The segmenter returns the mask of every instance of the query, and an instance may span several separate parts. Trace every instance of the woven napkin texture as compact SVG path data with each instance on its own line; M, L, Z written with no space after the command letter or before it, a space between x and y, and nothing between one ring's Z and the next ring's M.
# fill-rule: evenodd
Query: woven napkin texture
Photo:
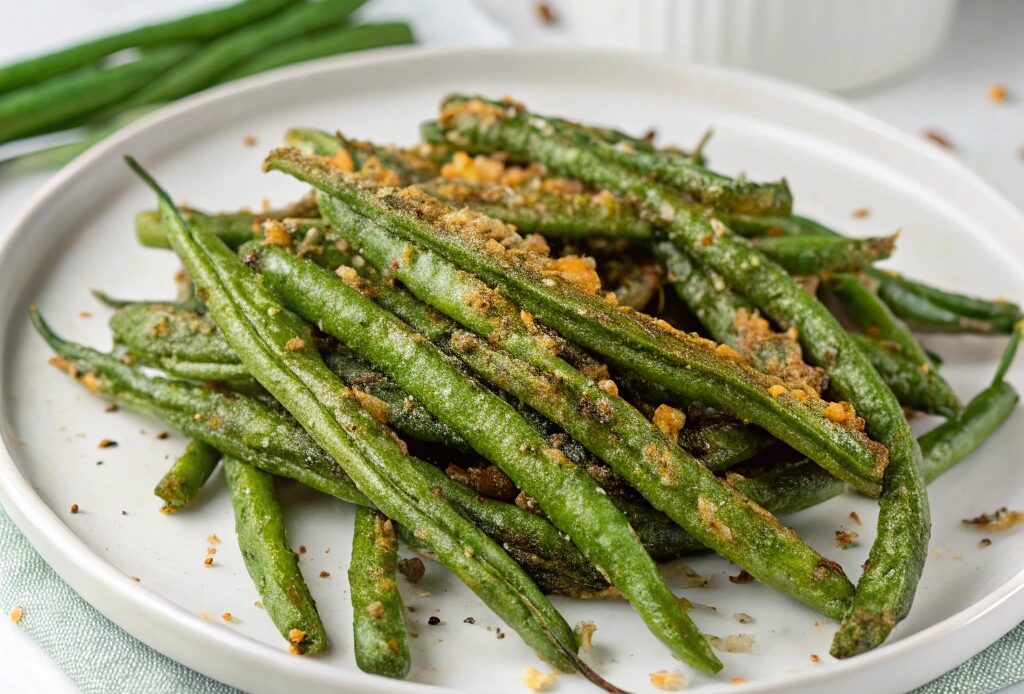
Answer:
M162 655L133 637L103 616L65 584L31 546L4 511L0 507L0 605L5 615L20 606L23 614L18 624L86 694L192 694L229 694L237 691L190 669Z

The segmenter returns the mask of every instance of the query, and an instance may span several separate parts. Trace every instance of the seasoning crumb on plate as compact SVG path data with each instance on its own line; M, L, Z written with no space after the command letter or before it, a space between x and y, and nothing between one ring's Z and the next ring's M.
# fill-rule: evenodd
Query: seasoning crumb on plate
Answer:
M430 616L428 619L428 624L432 626L436 626L440 624L441 624L441 619L439 617L435 616Z
M21 606L17 606L11 610L10 614L10 618L12 622L16 624L20 622L22 619L24 612L23 608Z
M820 663L820 657L818 654L812 653L810 657L811 662L816 663Z
M558 675L557 671L553 671L546 673L542 673L534 667L528 667L523 671L522 678L523 684L533 692L541 692L554 683Z
M321 570L323 571L320 571L319 576L321 578L326 578L330 577L331 573L325 570Z
M953 142L944 134L932 128L927 128L922 133L925 138L942 147L948 149L953 149Z
M208 543L213 544L220 544L221 542L220 538L215 534L211 534L206 537Z
M1006 507L1002 507L990 514L986 513L970 519L963 519L961 523L992 532L1001 532L1012 528L1024 521L1024 512L1014 510L1010 511Z
M859 534L855 531L841 528L835 531L835 544L840 549L847 549L855 545Z
M753 578L746 570L742 570L735 576L731 575L728 577L730 582L734 584L744 584L752 582Z
M682 674L677 671L659 670L654 672L650 673L649 678L652 685L658 689L667 690L679 690L685 688L686 681Z
M989 100L994 103L1003 103L1007 101L1008 95L1008 91L1005 85L1001 83L993 83L988 89L987 95Z
M870 214L870 209L865 207L861 207L853 210L851 216L856 219L860 219L867 218Z
M851 511L849 516L852 521L858 525L863 524L859 516L856 511Z
M979 542L978 544L980 548L985 548L991 545L993 541L989 538L982 538Z
M593 636L597 629L596 625L591 621L583 621L577 624L576 630L580 649L584 651L589 651L592 646Z
M70 513L73 514L77 514L79 511L79 505L76 503L72 503L70 506Z
M251 134L247 134L243 139L243 144L247 147L254 147L258 145L258 138Z
M751 623L754 621L753 617L746 613L742 612L737 612L732 615L734 619L738 622L742 624L746 624Z

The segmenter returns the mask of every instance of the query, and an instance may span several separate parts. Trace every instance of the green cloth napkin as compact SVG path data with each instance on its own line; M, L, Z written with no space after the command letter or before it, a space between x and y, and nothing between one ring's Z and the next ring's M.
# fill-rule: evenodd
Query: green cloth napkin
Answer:
M86 694L152 694L165 693L228 694L236 690L204 676L160 654L128 634L91 607L52 571L0 507L0 591L0 605L6 614L19 605L25 611L19 625L32 637ZM1024 679L1024 628L1022 624L984 651L957 668L917 690L914 694L987 694Z
M85 694L176 694L184 692L199 694L227 694L238 691L202 675L164 656L136 639L107 619L73 591L43 560L0 507L0 605L4 618L17 606L24 610L18 626L31 636ZM7 667L17 666L8 662Z

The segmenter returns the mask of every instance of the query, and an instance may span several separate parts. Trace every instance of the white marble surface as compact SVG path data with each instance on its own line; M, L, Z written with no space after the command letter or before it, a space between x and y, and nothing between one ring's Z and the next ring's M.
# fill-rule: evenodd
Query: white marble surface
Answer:
M1017 204L1024 208L1024 41L1024 3L1017 0L969 0L963 3L951 35L937 57L917 71L883 86L845 96L857 106L915 134L931 127L945 134L953 144L957 155ZM66 44L74 39L132 24L165 13L174 13L212 4L207 0L151 0L129 3L118 0L41 0L30 2L0 1L0 63L29 53ZM406 5L415 15L427 43L506 43L511 35L516 42L561 43L561 31L537 24L533 0L478 0L489 16L471 16L462 1L402 2L396 0L372 13ZM44 691L57 693L76 690L59 669L7 619L0 619L0 661L3 665L0 693ZM49 178L45 173L15 178L0 178L0 230L5 230L20 208ZM990 84L1005 83L1011 96L1004 104L993 104L986 96ZM13 606L0 606L4 614Z

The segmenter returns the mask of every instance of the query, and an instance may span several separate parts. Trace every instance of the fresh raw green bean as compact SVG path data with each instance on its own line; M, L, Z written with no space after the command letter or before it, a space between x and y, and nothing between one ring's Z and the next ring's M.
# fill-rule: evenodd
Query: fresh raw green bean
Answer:
M195 52L183 63L152 80L143 88L136 91L129 99L117 104L116 111L149 103L170 101L211 86L224 74L240 65L251 56L260 54L270 46L297 39L310 32L342 24L350 14L359 8L366 0L321 0L317 2L298 3L277 15L246 26L217 39Z
M586 473L553 447L512 406L465 375L420 334L327 271L276 246L265 245L254 250L247 259L290 308L315 323L381 369L441 419L457 430L477 451L504 471L518 487L536 500L555 526L567 533L590 560L606 574L676 657L699 669L714 672L722 667L709 645L678 604L622 514Z
M666 224L668 235L704 266L721 274L732 289L745 296L783 327L796 327L807 354L828 370L833 390L852 401L871 432L889 449L880 503L879 530L852 606L834 640L833 655L848 657L879 645L910 608L926 555L930 529L927 497L920 468L921 454L899 405L874 368L828 311L778 266L715 219L709 221L681 204L677 193L624 166L617 166L588 149L593 143L575 136L570 143L537 126L544 121L534 114L524 115L478 101L468 104L464 98L448 98L440 120L451 142L466 140L483 149L498 148L539 161L555 174L569 176L623 195L635 195L648 214ZM488 112L486 120L473 108Z
M866 335L851 334L852 340L856 343L903 406L917 411L949 418L956 417L962 408L960 401L953 390L929 363L917 363L905 358L902 353L890 343L879 341Z
M414 43L411 29L406 22L396 21L361 25L348 29L331 28L319 33L305 37L293 44L285 44L259 53L218 79L220 83L267 71L279 67L329 56L389 46Z
M356 662L361 670L372 674L401 679L407 675L411 664L404 614L405 608L396 581L398 560L396 532L391 520L376 510L358 507L355 513L353 531L352 552L348 575L353 613L353 645Z
M607 463L647 499L705 545L736 562L759 579L832 616L842 615L852 588L839 568L808 547L761 509L728 491L714 476L635 409L594 382L543 350L548 371L537 369L468 332L456 330L445 345L486 381L518 398L554 422ZM402 325L331 274L274 246L259 248L254 263L267 283L276 288L289 306L381 367L441 418L445 419L424 390L424 380L435 389L444 385L436 371L412 359L417 342L394 348L400 364L389 364L371 353L390 336L400 334ZM483 318L489 339L507 345L516 340L530 340L531 334L514 309L489 293L484 285L470 285L467 277L463 288L474 287L479 303L487 303L492 316ZM547 509L543 498L519 480L500 460L477 445L477 450L502 467L523 490ZM332 216L333 208L325 204L323 213L337 227L351 230L354 226ZM595 563L608 571L613 583L629 598L628 586L621 585L608 565L595 558ZM413 265L427 261L427 252L415 251L407 264ZM414 281L406 274L397 275L415 293ZM454 385L443 387L447 398L454 398L457 391ZM365 237L352 237L369 255ZM463 289L450 296L456 302L469 293ZM472 443L472 427L459 431ZM437 277L438 262L425 271ZM471 402L469 394L458 398L459 403ZM483 413L483 406L476 404L470 409ZM506 326L505 332L493 328L493 324Z
M576 669L589 678L604 682L576 656L572 631L531 580L498 546L443 499L432 493L428 481L417 472L400 446L360 405L353 395L319 358L306 325L293 314L281 309L268 292L217 237L187 224L166 194L133 160L128 161L157 193L164 222L169 231L172 244L185 263L219 328L249 371L346 471L359 488L383 513L417 533L441 562L458 576L547 661L565 670Z
M93 146L121 128L147 114L160 105L154 104L127 111L108 123L92 127L86 130L79 139L14 156L0 161L0 174L8 173L13 174L33 173L44 170L60 168Z
M297 557L288 542L282 511L271 475L241 461L229 457L224 460L225 475L234 511L236 533L243 560L259 594L265 610L280 632L289 642L293 653L318 653L327 649L329 641L312 597L299 569Z
M185 451L174 463L171 468L159 482L154 490L154 494L166 502L161 510L166 513L175 513L186 507L202 487L214 470L221 457L220 451L198 440L191 440L187 445Z
M31 135L47 132L64 125L66 121L88 114L137 92L141 87L186 58L193 48L189 46L169 46L151 51L131 62L105 69L87 69L0 96L0 143Z
M355 213L372 217L409 242L443 253L451 261L498 286L524 309L571 340L597 352L621 368L632 370L677 392L757 424L812 458L869 495L877 496L886 460L884 448L873 444L862 432L827 418L824 413L828 405L819 398L795 396L779 381L724 353L711 342L679 332L640 313L627 313L562 278L560 263L534 254L506 253L496 238L512 238L510 228L495 220L452 208L415 188L379 190L369 179L344 174L323 160L306 157L293 150L279 150L271 154L265 166L298 176L352 206Z
M171 43L207 39L268 16L291 4L295 4L295 0L244 0L235 4L161 23L153 24L91 40L61 50L0 67L0 93L16 87L37 84L49 78L77 68L90 65L113 53L130 48L145 48Z

